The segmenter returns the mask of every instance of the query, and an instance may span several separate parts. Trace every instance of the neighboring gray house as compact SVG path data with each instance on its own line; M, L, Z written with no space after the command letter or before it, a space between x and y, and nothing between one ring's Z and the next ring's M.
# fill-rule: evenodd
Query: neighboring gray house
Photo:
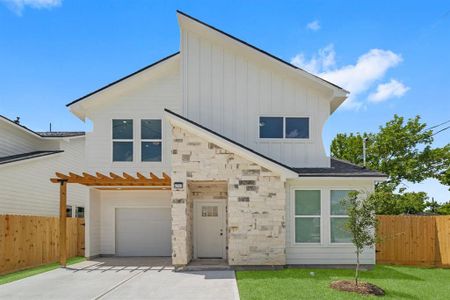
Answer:
M36 132L20 124L19 120L13 121L0 115L0 215L7 214L44 216L57 216L59 211L59 199L58 188L48 180L58 170L65 172L82 170L84 166L84 132ZM67 211L68 216L83 216L85 207L89 195L87 187L73 185L70 189L71 197L68 204Z

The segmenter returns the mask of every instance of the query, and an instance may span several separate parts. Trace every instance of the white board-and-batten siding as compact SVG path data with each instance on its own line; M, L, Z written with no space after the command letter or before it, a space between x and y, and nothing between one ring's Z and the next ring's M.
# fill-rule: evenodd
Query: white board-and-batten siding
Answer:
M323 92L300 80L262 63L253 57L247 56L237 50L225 46L218 41L182 28L181 46L183 81L183 112L186 117L193 120L238 142L274 159L291 166L302 167L329 167L329 159L325 154L322 138L322 129L330 113L329 102ZM259 116L310 117L310 138L303 140L267 140L259 139Z
M50 178L55 177L55 172L59 172L67 174L69 172L82 172L84 164L84 137L79 137L60 141L60 145L57 149L63 150L64 152L37 158L0 165L0 214L12 214L46 216L55 216L59 215L59 185L50 182ZM73 184L68 184L68 205L85 207L88 196L88 189L84 186Z
M86 135L86 163L88 172L102 172L106 174L111 172L135 174L141 172L148 175L150 171L158 175L163 172L170 173L171 127L164 120L164 108L178 112L182 112L181 101L181 92L179 66L179 59L175 57L166 62L154 72L147 71L111 88L90 104L86 116L93 122L93 130ZM162 133L162 162L141 162L140 119L161 119L163 124ZM133 162L112 162L112 119L133 119Z

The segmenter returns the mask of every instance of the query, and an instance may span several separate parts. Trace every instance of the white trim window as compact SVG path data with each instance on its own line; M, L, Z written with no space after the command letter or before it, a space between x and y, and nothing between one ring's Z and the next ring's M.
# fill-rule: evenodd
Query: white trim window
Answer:
M75 209L75 217L78 218L84 218L85 216L85 208L83 207L78 207L78 205Z
M113 162L129 162L133 161L133 119L112 119L112 157Z
M294 117L272 116L259 116L259 138L264 139L310 139L310 117Z
M341 243L352 243L352 236L350 232L345 228L345 224L348 219L347 211L345 207L342 202L349 194L352 190L331 190L330 193L330 241L332 244Z
M162 162L162 123L161 119L141 119L141 162Z
M321 190L294 190L294 216L295 243L308 244L321 244Z

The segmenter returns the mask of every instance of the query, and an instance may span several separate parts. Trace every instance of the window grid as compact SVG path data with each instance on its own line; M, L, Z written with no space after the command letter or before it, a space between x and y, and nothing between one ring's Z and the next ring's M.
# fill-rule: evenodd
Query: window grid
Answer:
M345 214L335 214L333 213L332 204L333 206L332 199L332 195L334 191L338 191L352 192L349 190L330 190L330 243L333 244L344 244L351 243L350 241L348 242L334 242L332 241L333 231L332 225L333 219L347 219L349 215Z
M113 149L112 160L114 162L130 162L134 161L134 144L133 146L134 138L133 140L134 134L134 129L133 120L131 119L113 119L112 122L112 151ZM132 128L132 132L131 139L129 138L120 138L114 137L114 126L115 121L130 122ZM124 144L126 143L131 143L132 154L131 155L131 160L115 160L114 157L114 148L120 144Z
M144 162L158 162L162 161L162 155L163 151L162 146L163 145L162 140L163 129L162 128L162 120L160 119L141 119L141 136L140 134L141 139L140 141L141 151L141 161ZM142 135L142 131L143 123L142 121L160 121L161 123L161 129L160 138L158 139L154 138L156 139L143 138ZM144 160L143 157L143 148L144 143L159 143L161 148L161 160L157 161L149 160Z
M317 242L298 242L295 237L294 239L295 243L300 244L321 244L322 240L322 203L321 199L322 191L318 190L319 192L319 214L311 214L307 215L297 214L296 203L295 198L296 200L295 192L298 191L314 191L312 190L294 190L294 236L296 236L296 220L299 219L305 219L310 218L308 219L313 219L315 218L319 220L319 227L320 225L319 232L319 241Z

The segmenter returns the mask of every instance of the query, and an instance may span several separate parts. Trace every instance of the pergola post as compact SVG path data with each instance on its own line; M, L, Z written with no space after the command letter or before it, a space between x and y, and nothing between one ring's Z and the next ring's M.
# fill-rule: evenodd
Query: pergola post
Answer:
M60 253L59 257L60 265L66 267L67 258L66 237L66 221L67 217L66 213L67 199L67 180L60 180L60 219L59 230L60 228L59 235L59 249Z

